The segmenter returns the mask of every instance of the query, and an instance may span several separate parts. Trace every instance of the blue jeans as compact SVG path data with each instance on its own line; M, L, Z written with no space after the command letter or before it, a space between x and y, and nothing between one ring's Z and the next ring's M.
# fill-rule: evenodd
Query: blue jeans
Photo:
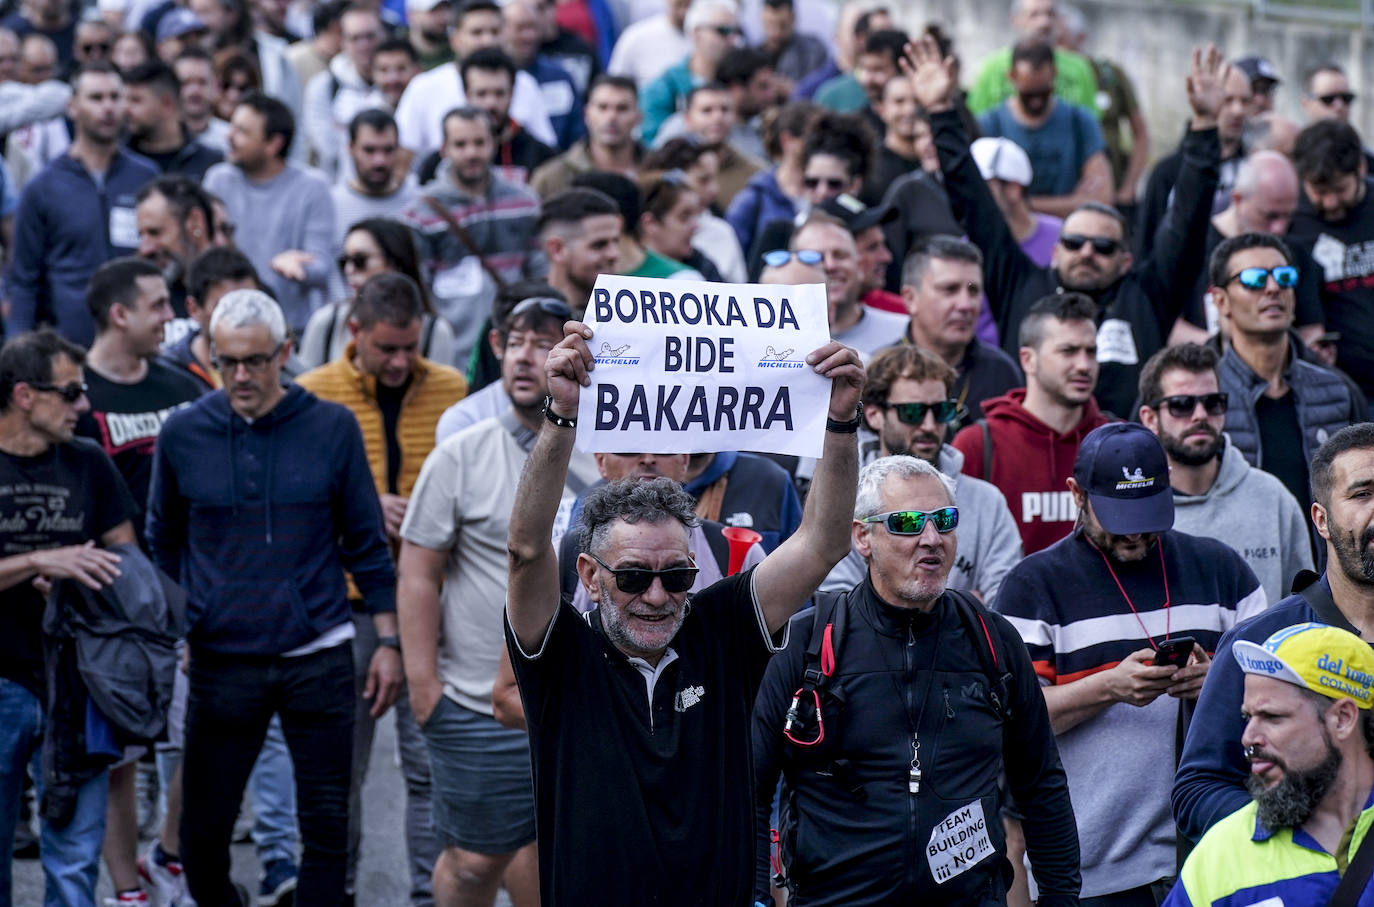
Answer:
M60 830L43 821L40 848L45 880L44 907L94 907L100 852L105 830L108 772L102 772L79 789L74 819ZM0 839L7 847L13 840L19 813L25 771L32 771L41 799L42 789L41 753L45 720L39 700L22 685L0 677ZM0 907L12 907L12 862L7 853L0 861Z

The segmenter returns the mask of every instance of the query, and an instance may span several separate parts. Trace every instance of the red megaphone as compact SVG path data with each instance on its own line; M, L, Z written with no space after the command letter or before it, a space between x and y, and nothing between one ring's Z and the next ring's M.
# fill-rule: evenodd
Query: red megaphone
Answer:
M726 538L729 548L729 562L727 575L734 575L740 572L747 554L751 547L762 540L762 536L757 532L751 529L740 527L727 527L722 530L722 534Z

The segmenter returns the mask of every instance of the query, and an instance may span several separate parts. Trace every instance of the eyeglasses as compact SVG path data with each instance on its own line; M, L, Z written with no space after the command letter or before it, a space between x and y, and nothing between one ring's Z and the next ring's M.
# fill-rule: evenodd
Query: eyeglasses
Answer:
M1110 256L1116 254L1122 247L1122 243L1118 240L1105 237L1088 237L1077 234L1065 234L1060 236L1059 242L1067 251L1076 252L1086 244L1090 243L1095 253L1104 256Z
M849 181L840 178L830 177L826 178L810 177L804 177L803 181L804 187L808 190L813 190L819 187L823 182L828 189L838 192L844 189Z
M1269 276L1272 275L1276 284L1281 288L1292 288L1298 284L1299 272L1295 266L1280 266L1270 269L1255 267L1245 268L1228 278L1226 284L1238 280L1245 288L1253 290L1262 290L1266 288Z
M737 26L733 25L723 25L707 26L705 27L715 32L722 37L729 38L737 35L741 33L741 29Z
M371 256L364 253L359 253L349 254L345 253L340 255L337 260L338 266L341 271L346 270L348 265L352 265L354 269L361 271L367 268Z
M572 314L569 306L563 301L550 297L532 297L521 301L512 309L508 319L512 319L536 309L547 314L567 320L571 318Z
M933 522L937 531L942 534L955 530L958 524L958 508L953 505L928 512L915 510L895 511L879 514L865 518L860 522L869 523L884 523L889 533L894 535L909 536L921 535L928 519Z
M81 52L87 55L102 54L107 54L111 52L111 43L95 42L93 43L85 43L78 46Z
M1335 105L1338 101L1347 106L1353 105L1356 95L1352 92L1338 92L1316 96L1316 99L1324 106L1330 107Z
M633 595L643 593L650 588L655 578L659 579L665 591L672 594L679 594L689 591L696 580L698 569L694 562L687 566L672 567L662 570L653 570L635 567L627 568L612 568L594 555L589 554L601 567L614 575L617 587L623 593Z
M779 249L764 253L762 257L765 264L772 267L781 267L785 265L794 257L803 264L813 266L820 265L825 257L819 250L803 249L794 251Z
M959 401L951 399L932 403L911 402L907 403L889 403L886 407L894 411L899 421L911 425L921 425L924 421L928 411L933 413L937 422L942 423L949 423L955 421L959 415Z
M251 373L261 373L281 351L285 344L278 344L270 353L264 354L260 353L241 358L226 357L216 354L212 356L211 363L219 371L233 375L241 365Z
M1158 410L1162 407L1167 408L1170 415L1176 418L1189 418L1195 411L1200 402L1209 416L1225 415L1228 408L1228 394L1223 392L1201 395L1174 395L1162 398L1150 404L1150 408Z
M78 383L73 383L63 386L40 382L26 382L31 389L42 392L49 392L58 394L65 403L72 404L77 402L87 393L88 387L84 382Z

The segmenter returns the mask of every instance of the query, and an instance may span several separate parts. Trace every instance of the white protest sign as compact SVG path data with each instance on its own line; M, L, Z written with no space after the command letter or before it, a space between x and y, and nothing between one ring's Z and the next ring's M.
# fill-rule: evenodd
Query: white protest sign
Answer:
M963 873L994 852L987 828L982 802L975 800L951 813L933 829L927 847L927 860L931 873L937 884L941 884Z
M824 285L752 285L600 275L589 302L585 320L595 333L588 344L595 361L590 387L581 390L577 444L584 452L688 453L748 450L817 458L821 454L831 383L805 362L806 354L830 341Z

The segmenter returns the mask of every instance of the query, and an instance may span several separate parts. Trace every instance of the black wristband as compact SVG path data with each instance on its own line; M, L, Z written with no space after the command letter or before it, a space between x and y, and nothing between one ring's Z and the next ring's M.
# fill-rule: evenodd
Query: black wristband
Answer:
M379 647L388 647L400 651L401 646L399 637L396 635L387 635L377 637L377 643Z
M844 434L856 434L863 421L863 405L860 400L853 419L841 422L827 416L825 431Z
M552 411L553 399L551 395L545 397L543 412L546 419L554 425L563 428L575 428L577 423L577 418L568 419L555 413Z

